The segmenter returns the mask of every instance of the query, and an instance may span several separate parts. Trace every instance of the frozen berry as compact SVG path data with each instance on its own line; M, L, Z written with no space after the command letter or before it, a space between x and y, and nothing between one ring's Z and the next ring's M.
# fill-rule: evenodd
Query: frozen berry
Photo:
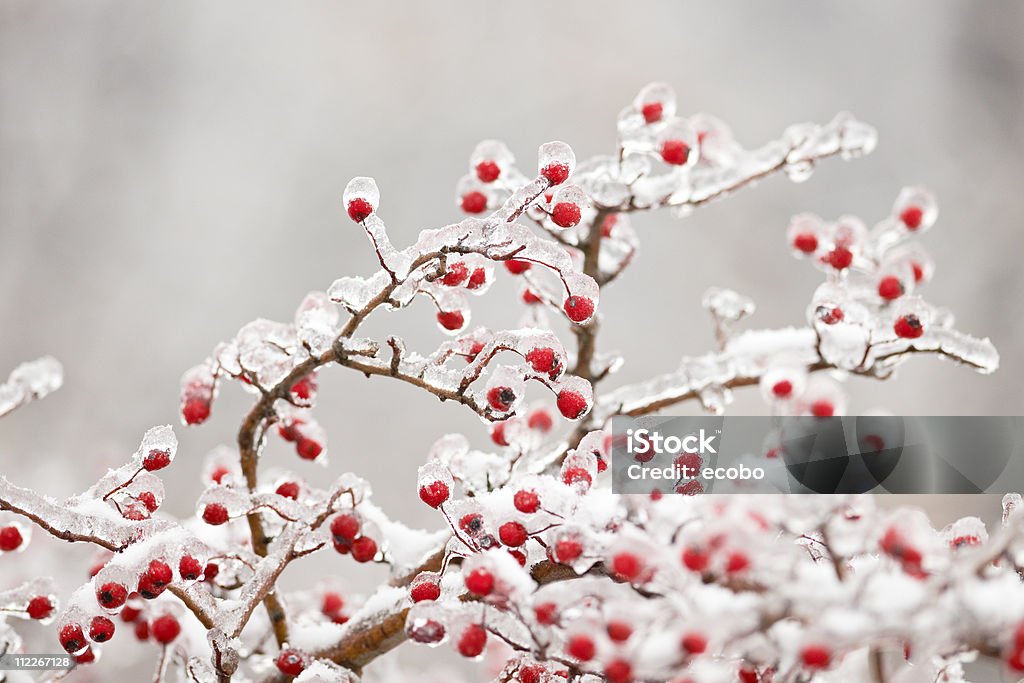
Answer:
M450 493L448 485L442 481L436 480L419 487L419 496L422 501L431 507L436 509L449 499Z
M641 112L646 123L650 124L661 120L663 113L663 105L659 102L653 102L642 105Z
M523 525L514 521L503 523L499 528L499 538L504 545L511 547L519 547L526 543L528 536L527 531Z
M451 287L457 287L467 280L469 273L465 263L461 262L456 262L448 265L446 272L439 280L443 285Z
M40 620L48 618L52 613L54 609L54 604L47 596L34 596L29 601L26 608L26 612L31 619Z
M481 182L488 183L494 182L501 175L501 168L496 162L489 160L483 160L477 164L475 170L477 176Z
M827 668L831 662L832 655L830 650L827 646L818 644L812 644L806 646L801 650L800 657L805 667L814 670Z
M549 375L555 372L559 366L557 357L553 349L549 347L539 347L530 350L526 355L525 358L535 372Z
M817 317L825 324L830 325L836 324L844 320L845 315L842 309L838 307L826 306L819 306L816 310Z
M662 159L667 163L671 165L682 165L686 164L689 158L690 147L684 141L676 139L665 140L660 151Z
M146 573L140 577L136 591L144 598L148 600L155 599L165 590L166 586L158 584L150 577Z
M626 660L620 659L615 659L604 665L604 669L605 679L610 683L629 683L632 679L632 672L631 665Z
M416 603L426 601L436 601L440 596L441 592L440 585L431 581L423 581L414 585L411 589L410 594L412 601Z
M110 640L114 633L115 627L113 622L108 618L101 616L96 616L90 621L89 630L89 636L91 640L101 643Z
M487 197L483 192L473 190L463 195L461 199L461 207L464 212L471 214L479 214L485 211L487 207Z
M793 247L797 250L805 254L812 254L818 249L818 239L814 234L808 233L802 233L797 235L793 239Z
M738 551L730 553L727 559L725 569L727 573L738 573L743 571L749 567L750 563L749 557L745 553Z
M565 181L569 176L569 165L561 163L550 163L541 170L541 175L547 179L553 185L558 185Z
M203 567L199 560L190 555L185 555L180 558L178 567L180 579L187 580L197 580L203 573Z
M566 650L570 656L580 661L588 661L593 658L596 652L595 642L589 636L582 634L578 634L571 637L567 644Z
M297 500L300 492L300 487L297 482L289 481L285 481L278 485L275 491L277 495L294 500Z
M108 582L101 585L96 593L97 602L104 608L113 610L125 604L128 594L127 587L121 584L114 582Z
M365 199L357 197L348 202L347 208L347 212L350 218L356 222L362 222L372 214L374 210L373 205Z
M815 417L821 418L832 417L835 409L834 404L830 401L822 399L812 402L810 409L811 414Z
M300 458L307 460L315 460L323 451L322 445L315 440L310 438L300 438L296 446L296 451Z
M636 554L629 552L620 552L612 557L610 568L614 576L622 580L630 582L639 579L644 569L643 561Z
M459 653L466 657L470 658L479 656L483 652L487 639L487 633L485 628L478 624L470 624L463 632L458 641L458 649Z
M707 552L702 549L694 547L687 547L682 553L682 562L684 566L692 571L702 572L707 569L710 563L710 558Z
M304 401L310 400L313 396L317 386L314 376L306 376L297 381L290 389L290 393L297 398Z
M577 323L582 323L590 319L594 312L594 304L592 300L586 297L573 295L567 298L563 306L566 313L570 320Z
M158 643L165 644L172 642L180 633L181 629L179 622L173 615L163 615L152 621L151 628L152 636Z
M230 473L229 469L223 466L217 466L210 474L210 480L217 484L221 484L224 477ZM279 431L284 437L283 426L279 427Z
M477 568L468 573L464 576L464 580L467 590L475 595L483 597L488 595L494 590L495 580L493 574L489 571L483 568Z
M898 277L893 276L886 276L879 281L878 288L878 293L881 298L892 301L904 294L904 288Z
M483 517L477 513L470 513L463 516L459 521L459 528L470 535L475 536L483 530Z
M540 501L539 497L535 491L522 489L517 491L513 497L514 506L519 511L523 513L530 514L536 512L540 506Z
M142 619L136 621L133 630L135 637L140 641L146 641L150 635L150 628L149 624L146 620Z
M579 467L572 467L566 469L562 474L562 482L571 486L581 482L588 487L592 484L592 478L590 474L586 469Z
M58 634L59 641L64 650L70 654L74 654L82 650L86 645L85 635L80 625L76 623L68 623L61 627Z
M508 441L505 434L505 422L498 422L493 425L490 432L491 439L496 445L504 447L509 445Z
M920 227L923 219L924 213L920 207L914 206L909 206L902 211L900 215L900 219L907 228L913 231Z
M506 412L510 410L516 399L516 394L512 388L505 386L491 387L487 393L487 401L491 408L499 412Z
M187 425L194 425L202 423L210 416L210 403L203 399L197 398L193 398L187 400L182 407L182 416Z
M424 621L426 622L410 625L407 630L407 634L412 641L425 644L439 643L445 636L445 627L440 623L433 620Z
M538 304L543 303L543 300L538 296L530 289L525 289L522 294L522 298L523 302L529 305L534 305Z
M303 657L301 653L293 649L286 648L281 650L275 661L277 667L279 671L287 676L297 676L301 674L305 667Z
M628 622L617 620L607 622L606 630L609 637L613 642L625 642L631 637L633 630L632 626Z
M530 269L532 264L528 261L514 259L505 260L504 262L505 267L509 273L516 275L520 274Z
M690 654L699 654L705 652L707 645L707 639L703 634L694 632L684 634L681 640L680 645L683 650Z
M540 603L534 607L534 615L538 623L545 625L551 625L555 623L557 619L557 606L553 603L547 602L545 603Z
M143 460L142 467L148 471L154 471L162 469L168 466L171 460L169 452L159 449L151 449Z
M827 263L837 270L843 270L847 268L852 264L853 258L853 254L848 248L841 246L836 246L833 250L829 252L826 258Z
M557 541L554 547L554 559L561 564L568 564L576 560L582 555L583 549L582 543L578 539L572 538L564 538Z
M225 524L229 519L228 509L224 505L217 503L210 503L205 506L202 513L202 517L205 522L211 525L220 525Z
M0 551L9 552L16 550L22 545L24 539L19 528L13 525L9 525L4 527L0 528Z
M793 386L791 382L787 380L781 380L772 385L772 392L774 396L781 399L788 398L793 393Z
M572 202L559 202L553 207L551 215L552 221L561 228L568 228L576 226L580 222L581 216L581 211L579 206Z
M95 651L91 647L87 647L84 651L74 656L76 664L88 664L96 661Z
M440 325L446 330L453 331L461 329L465 323L465 318L461 311L456 310L454 311L439 311L437 314L437 319Z
M344 513L337 516L331 521L330 530L334 538L350 542L355 540L359 534L361 526L359 519L354 514Z
M912 314L909 314L899 317L894 324L894 330L897 336L902 338L913 339L921 337L924 333L924 329L923 325L918 317Z
M466 286L469 289L474 290L479 288L485 284L487 275L485 268L475 268L469 277Z
M143 576L150 580L155 585L159 587L163 587L171 583L173 576L171 568L165 561L158 559L150 560L150 562Z
M551 416L546 410L540 409L529 414L527 419L528 427L531 429L546 433L550 431L553 427L553 421Z
M355 561L361 563L371 562L375 557L379 547L374 539L363 536L353 541L351 549L352 556Z
M155 512L158 508L159 504L154 493L150 491L142 491L137 495L137 500L142 503L148 512L151 513Z
M561 414L568 419L573 420L577 419L586 413L589 407L586 400L583 395L578 392L570 390L563 390L558 393L556 404Z

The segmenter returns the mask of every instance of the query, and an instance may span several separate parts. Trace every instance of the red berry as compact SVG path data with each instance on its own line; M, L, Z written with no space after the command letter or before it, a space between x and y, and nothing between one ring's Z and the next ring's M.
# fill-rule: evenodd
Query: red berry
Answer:
M211 525L221 525L225 523L229 520L229 516L227 508L223 505L218 503L210 503L205 506L202 513L202 519L207 523Z
M153 584L159 587L163 587L171 583L173 579L173 574L170 566L162 560L157 559L150 562L144 574Z
M172 642L180 633L181 629L179 622L173 615L163 615L152 621L151 628L152 636L158 643L165 644Z
M680 645L682 649L691 654L699 654L704 652L707 647L707 639L703 634L694 632L685 634L682 638Z
M322 445L315 440L310 438L300 438L296 446L296 452L303 460L315 460L323 451Z
M586 469L579 467L573 467L565 470L562 475L563 484L564 483L571 486L577 483L583 482L589 487L592 483L592 477Z
M517 676L519 683L542 683L545 671L543 667L539 665L525 665L520 668Z
M0 551L6 552L10 552L15 550L21 546L23 542L23 537L19 528L13 525L0 528Z
M563 390L558 393L556 404L561 414L568 419L573 420L578 419L586 413L589 407L585 398L578 392L570 390Z
M622 580L631 582L638 579L644 570L644 565L641 559L633 553L629 552L622 552L613 556L611 563L611 572L618 578Z
M144 620L138 620L135 624L133 631L136 638L140 641L145 641L149 638L150 630L148 622Z
M440 642L445 637L445 629L443 625L433 620L429 620L420 625L412 626L407 631L409 638L415 642L429 644Z
M350 542L355 540L359 534L361 526L359 519L354 514L344 513L335 517L330 524L330 530L335 539L339 539Z
M835 408L832 402L827 400L819 400L812 403L810 407L810 411L813 416L821 418L833 417Z
M878 293L881 298L892 301L904 294L904 288L898 277L892 276L886 276L878 283Z
M573 295L567 298L563 306L566 313L570 320L577 323L582 323L590 319L594 312L594 304L592 300L586 297Z
M501 175L501 168L496 162L489 160L480 161L476 166L476 174L480 181L486 183L490 183L496 180Z
M556 604L549 602L539 604L534 607L534 614L538 623L544 625L551 625L555 623L557 619L557 609Z
M212 562L210 562L205 565L203 579L208 582L212 582L216 578L219 573L219 564Z
M456 262L448 265L447 269L444 275L440 278L440 282L445 286L454 287L458 286L465 282L469 276L468 267L462 262Z
M187 425L194 425L203 423L209 416L211 411L209 402L200 398L191 398L186 401L182 408L182 416Z
M213 470L210 475L210 479L217 484L221 484L224 476L230 474L230 470L223 466L219 466ZM278 429L284 437L283 426Z
M549 347L539 347L530 350L526 355L525 358L535 372L545 374L553 374L558 368L557 357L553 349Z
M171 460L170 455L167 451L152 448L144 458L142 464L144 469L148 471L154 471L162 469L168 466Z
M463 631L458 643L458 650L463 656L471 658L479 655L483 652L487 639L487 632L485 628L478 624L472 624Z
M461 329L465 323L464 315L459 310L453 311L439 311L437 314L437 319L439 323L444 329L452 331Z
M545 410L539 409L529 414L527 419L529 428L535 430L545 433L549 432L553 426L553 421L549 413Z
M580 661L588 661L594 657L596 650L594 641L588 636L582 634L578 634L571 637L568 642L566 650L570 656Z
M344 606L344 599L339 593L330 591L323 594L321 605L321 612L326 615L331 616L336 615L341 612Z
M419 496L422 501L431 507L436 509L449 499L450 493L449 488L445 482L437 480L419 487Z
M160 595L165 590L166 586L158 584L150 577L144 573L139 580L137 588L138 593L145 599L154 599Z
M793 386L791 382L787 380L782 380L775 383L772 387L772 394L778 398L787 398L792 394Z
M150 491L142 491L137 495L137 500L143 504L147 511L151 513L157 511L159 504L154 493Z
M610 639L615 642L624 642L631 637L633 630L632 626L627 622L615 620L608 623L606 627L607 632Z
M631 665L626 661L622 659L615 659L604 666L605 677L608 683L628 683L632 678L632 672Z
M908 314L898 318L894 324L894 331L898 337L912 339L918 338L923 335L924 331L923 325L918 317L912 314Z
M483 530L483 517L479 514L475 513L471 513L463 516L459 521L459 528L470 535L475 536Z
M490 407L499 412L506 412L510 410L516 399L516 394L512 388L505 386L499 386L488 389L487 396L487 400Z
M40 620L45 619L52 614L54 607L53 603L47 596L34 596L29 601L26 608L26 612L31 619Z
M650 124L661 120L663 113L663 105L658 102L653 102L642 105L641 111L646 123Z
M486 596L492 593L494 589L495 581L493 574L484 568L477 568L468 573L464 576L464 580L467 590L477 596Z
M423 581L413 586L410 592L411 600L416 603L424 601L435 601L440 597L441 591L440 586L436 583L429 581Z
M203 566L195 557L188 555L180 557L179 564L179 576L184 580L196 580L203 574Z
M569 169L568 165L555 162L544 167L541 171L542 176L548 179L551 185L558 185L565 181L569 176Z
M683 565L692 571L703 572L709 566L710 560L709 554L705 550L694 547L687 547L683 552L681 557Z
M739 551L735 551L728 556L725 569L727 573L739 573L749 567L750 563L749 557L744 553Z
M688 161L690 148L684 141L675 139L664 141L661 148L661 157L667 163L673 165L684 165Z
M377 543L371 538L364 536L353 541L351 549L352 556L355 561L361 563L365 563L373 560L377 553L378 549Z
M103 607L107 609L115 609L122 606L126 602L128 594L127 587L121 584L114 582L108 582L101 585L96 593L97 602Z
M297 676L302 673L305 667L303 657L301 653L295 650L288 648L281 650L275 662L280 672L288 676Z
M85 651L75 656L75 660L77 664L86 664L94 662L96 658L95 652L91 648L87 647Z
M290 392L297 398L306 401L311 399L316 390L316 383L313 376L306 376L299 380L291 387Z
M486 283L486 270L483 268L476 268L469 277L466 286L469 289L474 290L479 288Z
M913 231L920 227L924 214L922 208L915 206L909 206L901 212L900 219L908 229Z
M115 629L114 623L108 618L101 616L97 616L90 621L89 630L89 636L91 640L101 643L110 640L114 633Z
M911 265L915 282L920 283L924 278L924 269L922 265L915 262L911 264Z
M126 605L120 612L119 614L122 620L126 623L133 623L140 617L143 610Z
M523 302L529 305L533 305L543 303L543 300L539 297L530 289L525 289L522 294L522 298Z
M818 249L818 239L814 234L808 233L802 233L795 236L793 240L793 248L806 254L812 254Z
M838 307L819 306L816 312L818 317L824 324L833 325L838 323L845 319L845 315L842 309Z
M297 500L300 492L300 485L296 482L287 481L283 482L276 488L275 493L280 496L292 499L293 500Z
M516 275L520 274L530 269L532 265L529 261L526 261L514 259L505 260L504 262L505 267L509 273Z
M479 214L485 211L487 207L487 196L483 193L479 191L470 191L463 195L461 201L461 207L464 212L471 214Z
M515 508L522 513L530 514L536 512L540 506L540 499L536 492L531 490L518 490L514 495L513 500Z
M490 434L492 440L496 445L504 447L509 445L505 433L505 422L498 422L493 425Z
M83 649L86 645L85 635L80 625L76 623L68 623L61 627L58 634L59 641L64 650L70 654L74 654Z
M738 670L738 678L740 683L759 683L760 679L757 671L755 668L744 665Z
M810 669L822 669L828 667L831 662L832 656L830 649L826 645L812 644L804 647L801 652L800 656L804 666Z
M371 203L365 199L357 197L349 201L347 207L347 212L350 218L356 222L362 222L372 214L374 209Z
M559 202L553 207L551 217L553 222L560 227L565 228L575 227L580 221L581 217L581 211L579 206L572 202Z
M836 246L826 257L827 263L837 270L842 270L847 268L852 264L853 258L853 253L845 247L841 246Z
M499 538L504 545L511 547L520 547L526 543L528 536L527 531L523 525L515 521L511 521L504 524L499 527Z
M577 539L573 538L564 538L557 541L554 548L554 559L561 564L568 564L579 558L582 555L583 549L582 543Z

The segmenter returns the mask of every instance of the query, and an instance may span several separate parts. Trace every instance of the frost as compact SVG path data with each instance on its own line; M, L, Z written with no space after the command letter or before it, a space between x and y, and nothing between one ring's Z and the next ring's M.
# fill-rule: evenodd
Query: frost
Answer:
M63 368L55 358L47 356L33 361L22 363L11 372L6 382L0 385L0 417L31 401L43 398L50 393L59 389L63 382Z

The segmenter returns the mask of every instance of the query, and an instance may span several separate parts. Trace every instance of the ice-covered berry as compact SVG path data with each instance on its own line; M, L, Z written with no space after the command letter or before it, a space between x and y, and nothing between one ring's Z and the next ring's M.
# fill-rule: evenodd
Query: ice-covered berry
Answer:
M589 298L582 296L572 295L565 300L563 307L570 320L577 323L584 323L592 317L595 309L594 302Z
M461 199L461 207L464 212L470 214L479 214L484 212L487 207L487 196L482 192L474 190L464 194Z
M279 671L287 676L298 676L304 671L305 667L304 658L301 652L290 648L285 648L280 651L275 663Z
M94 641L100 643L105 642L111 639L114 633L115 629L114 623L106 617L100 616L96 616L91 619L89 626L89 638Z
M163 644L167 644L175 640L181 632L181 627L176 617L169 614L165 614L153 620L150 626L150 630L153 638L156 642Z
M422 501L431 507L436 509L449 499L450 493L448 486L444 481L436 480L419 487L419 496Z
M221 525L226 523L229 519L229 514L227 509L224 505L217 503L210 503L204 506L202 513L202 518L207 524L214 525Z
M570 420L576 420L583 416L589 408L586 398L581 393L566 389L559 392L556 401L557 406L561 414L566 418Z

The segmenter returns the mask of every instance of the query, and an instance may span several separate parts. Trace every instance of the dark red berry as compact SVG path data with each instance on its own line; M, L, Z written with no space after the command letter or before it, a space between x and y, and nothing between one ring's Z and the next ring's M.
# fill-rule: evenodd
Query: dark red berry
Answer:
M275 493L280 496L294 500L297 500L300 492L300 485L296 482L286 481L283 482L276 488Z
M526 528L521 524L514 521L503 523L499 528L499 538L504 545L511 547L519 547L526 543L528 536Z
M915 230L920 227L923 219L924 213L920 207L914 206L909 206L901 212L900 219L909 230Z
M510 410L516 399L516 394L512 388L505 386L499 386L488 389L487 396L487 401L491 408L499 412L506 412Z
M372 214L374 209L371 203L365 199L357 197L349 201L347 207L347 212L350 218L356 222L362 222Z
M613 556L610 568L614 576L622 580L631 582L640 578L644 568L644 564L640 557L633 553L629 552L621 552Z
M822 399L813 402L810 407L810 411L813 416L820 418L833 417L835 408L834 404L830 401Z
M582 323L590 319L594 312L594 304L592 300L586 297L573 295L567 298L563 307L570 320L577 323Z
M725 569L727 573L731 573L732 574L742 572L750 566L750 559L745 553L738 551L734 551L728 555Z
M658 102L653 102L642 105L641 111L646 123L650 124L661 120L663 113L663 105Z
M559 367L557 357L553 349L549 347L539 347L530 350L524 357L534 371L544 374L550 374L556 371Z
M34 596L29 601L26 608L26 612L31 619L40 620L48 618L52 613L54 609L54 604L47 596Z
M793 393L793 386L791 382L787 380L781 380L772 385L772 392L774 396L781 399L787 398Z
M209 401L199 398L191 398L186 401L182 407L182 416L187 425L194 425L203 423L210 415L211 410Z
M575 227L580 221L581 217L581 211L579 206L572 202L560 202L555 204L552 210L551 217L553 222L560 227L565 228Z
M899 317L894 324L894 330L897 336L903 338L913 339L921 337L924 332L924 326L916 315L910 314Z
M150 562L145 572L144 576L150 579L157 586L162 587L170 584L173 579L173 574L170 566L164 560L156 559Z
M832 655L830 650L827 646L818 644L812 644L804 647L801 651L800 656L803 663L806 668L814 670L827 668L831 662Z
M86 645L85 635L80 625L76 623L68 623L61 627L58 634L59 641L64 650L70 654L74 654L82 650Z
M315 460L321 454L323 449L322 445L315 440L310 438L300 438L296 446L296 451L300 458L307 460Z
M557 541L554 547L554 559L561 564L568 564L576 560L582 555L583 549L582 543L578 539L572 538L564 538Z
M892 301L904 294L904 288L899 278L892 276L886 276L879 281L878 288L878 293L881 298Z
M448 485L444 482L439 480L434 481L419 487L419 496L422 501L431 507L436 509L449 499L450 493Z
M75 660L76 664L88 664L94 662L96 658L95 652L88 646L85 651L75 656Z
M483 568L477 568L465 575L464 580L467 590L477 596L487 596L494 590L495 582L494 576L487 570Z
M541 171L541 175L547 179L553 185L558 185L565 181L569 176L569 165L553 162L544 167Z
M219 466L210 473L210 480L217 484L221 484L224 476L230 474L230 470L223 466ZM279 431L284 430L283 426L279 427ZM284 432L281 432L283 437Z
M631 636L633 631L632 627L629 623L622 621L614 620L607 623L606 630L609 637L612 641L621 643L627 641Z
M661 148L661 156L664 161L671 165L683 165L687 163L689 156L690 148L683 140L672 139L664 142Z
M173 641L180 634L181 628L177 619L171 615L163 615L152 621L151 628L152 636L158 643L167 644Z
M504 262L505 267L509 273L516 275L520 274L530 269L532 264L528 261L514 259L505 260Z
M114 633L115 629L114 623L108 618L101 616L96 616L90 621L89 630L89 636L91 640L101 643L110 640Z
M594 641L588 636L582 634L578 634L571 637L568 642L566 650L570 656L580 661L588 661L594 657L596 650Z
M461 207L464 212L471 214L479 214L485 211L487 207L487 196L483 193L479 191L470 191L463 195L461 199Z
M428 620L420 625L411 625L406 632L409 638L415 642L426 644L430 644L440 642L445 636L445 629L442 624L433 620Z
M440 278L440 282L445 286L454 287L458 286L465 282L469 276L468 267L462 262L455 262L448 265L447 269L444 275Z
M592 477L586 469L579 467L572 467L566 469L562 474L563 483L571 486L578 483L584 483L589 487L592 483Z
M632 672L631 665L626 660L620 659L615 659L605 665L604 668L605 679L610 683L629 683L632 678Z
M9 525L4 527L0 528L0 551L6 552L10 552L15 550L21 546L23 542L23 537L18 527L13 525Z
M534 607L534 614L537 622L543 625L553 625L557 619L557 608L555 604L550 602L540 603Z
M226 523L229 519L229 514L227 509L224 505L217 503L210 503L205 506L202 513L202 519L207 523L211 525L221 525Z
M133 623L141 616L142 610L131 606L126 605L120 612L119 615L124 623Z
M351 553L353 558L356 562L363 563L372 561L376 555L379 547L374 539L363 536L352 542Z
M459 521L459 528L470 535L475 536L483 530L483 516L477 513L471 513L463 516Z
M439 311L437 314L437 319L439 323L444 329L452 331L461 329L465 323L464 315L459 310L453 311Z
M154 471L162 469L168 466L171 461L170 454L166 451L158 449L151 449L144 458L142 464L144 469L148 471Z
M501 168L496 162L489 160L483 160L476 165L476 174L481 182L488 183L494 182L501 175Z
M540 501L539 497L535 491L522 489L515 492L513 499L514 505L518 511L528 514L536 512L540 506Z
M439 584L429 581L424 581L414 585L411 589L410 594L411 599L415 603L426 601L435 601L440 597L441 591Z
M529 305L533 305L543 303L543 300L538 296L530 289L526 289L523 291L522 298L523 302Z
M702 572L707 569L710 563L710 558L707 552L702 549L694 547L687 547L682 554L682 562L685 567L691 571Z
M487 639L487 632L485 628L478 624L472 624L465 629L461 635L458 642L458 650L463 656L471 658L478 656L483 652Z
M509 445L505 433L505 422L498 422L492 426L490 434L492 440L496 445L504 447Z
M812 254L818 249L818 239L814 234L808 233L802 233L795 236L793 240L793 247L797 250L806 254Z
M136 638L140 641L145 641L149 638L150 632L149 624L145 619L136 620L133 631Z
M195 557L188 555L180 557L179 564L179 576L184 580L197 580L203 573L203 565Z
M558 393L556 404L561 414L568 419L573 420L577 419L586 413L589 407L586 400L583 395L578 392L570 390L563 390Z
M315 393L317 384L314 376L310 375L300 379L291 387L290 392L295 397L304 401L309 401Z
M151 513L157 511L159 504L154 493L150 491L142 491L137 495L137 500L143 504L147 511Z
M681 648L690 654L699 654L704 652L707 647L707 639L703 634L695 632L684 634L680 642Z
M103 607L107 609L116 609L122 606L126 602L128 594L127 587L121 584L114 582L108 582L101 585L96 593L97 602Z
M486 271L483 267L474 269L468 279L466 286L469 289L474 290L479 288L486 283Z
M838 323L844 320L845 315L842 309L838 307L820 306L816 310L817 316L824 324L833 325Z
M277 667L280 672L288 676L297 676L302 673L305 667L303 657L301 653L289 648L281 650L275 662Z
M826 257L827 263L837 270L843 270L847 268L852 264L853 258L853 253L845 247L841 246L836 246Z
M539 409L529 414L527 419L529 428L545 433L549 432L553 426L553 421L550 415L546 410Z
M359 535L361 527L361 522L355 515L347 513L342 513L334 518L331 522L330 526L330 530L335 539L339 539L350 542L355 540Z
M139 580L137 588L138 593L145 599L154 599L160 595L165 590L166 586L157 584L148 574L143 574Z

